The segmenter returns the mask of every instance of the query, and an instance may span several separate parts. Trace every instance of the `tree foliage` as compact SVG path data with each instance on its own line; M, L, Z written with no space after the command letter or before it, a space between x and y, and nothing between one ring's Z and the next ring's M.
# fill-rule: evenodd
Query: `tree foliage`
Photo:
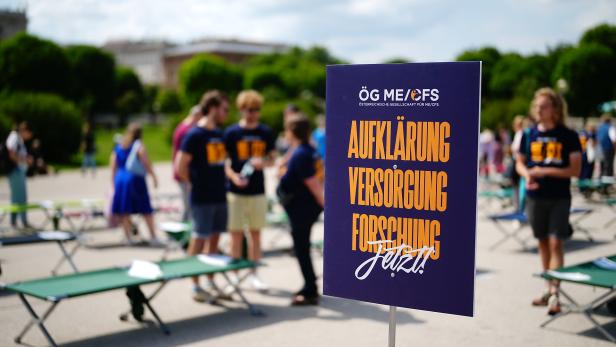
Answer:
M95 112L113 111L114 97L114 82L115 60L110 54L96 47L83 45L70 46L65 49L72 71L72 76L70 92L71 98L77 102L86 113Z
M217 89L227 93L234 92L241 88L242 76L240 69L219 57L207 54L202 54L194 57L182 64L179 71L179 80L180 90L189 105L193 105L199 102L201 97L206 90Z
M0 90L12 92L17 91L30 91L47 92L65 96L69 96L71 76L71 68L66 55L62 48L50 41L41 39L27 34L22 33L0 43Z

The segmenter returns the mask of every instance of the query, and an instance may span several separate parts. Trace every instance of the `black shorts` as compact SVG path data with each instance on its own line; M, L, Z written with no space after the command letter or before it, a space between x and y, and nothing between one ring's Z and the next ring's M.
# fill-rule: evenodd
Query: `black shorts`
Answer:
M530 224L532 228L534 237L538 239L543 239L549 236L564 240L570 237L569 229L569 218L571 203L571 198L555 199L537 199L527 196L526 201L526 211Z

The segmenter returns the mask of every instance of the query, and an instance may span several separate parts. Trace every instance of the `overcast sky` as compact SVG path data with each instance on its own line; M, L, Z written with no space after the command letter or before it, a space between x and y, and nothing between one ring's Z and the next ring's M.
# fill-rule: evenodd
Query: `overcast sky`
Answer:
M203 37L234 38L300 45L306 47L317 44L325 46L336 56L355 63L377 63L392 57L402 57L418 61L448 61L465 49L491 45L503 51L515 51L525 54L545 51L547 47L562 43L575 43L585 29L604 22L616 24L616 0L497 0L493 1L417 0L160 0L28 0L29 32L63 43L85 43L99 45L110 39L146 39L153 38L181 42ZM0 0L0 8L22 6L26 0Z

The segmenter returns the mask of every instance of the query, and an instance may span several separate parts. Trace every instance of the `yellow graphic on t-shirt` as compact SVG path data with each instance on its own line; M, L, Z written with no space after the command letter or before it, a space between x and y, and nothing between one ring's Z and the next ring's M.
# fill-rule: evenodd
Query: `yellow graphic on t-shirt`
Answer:
M323 162L321 159L317 159L316 161L315 159L315 175L319 181L324 182L324 167Z
M531 161L538 163L551 164L558 164L562 163L562 152L563 144L559 142L552 140L546 140L542 141L537 141L531 142L530 146L531 156Z
M245 140L243 139L238 141L236 145L238 160L242 161L247 160L252 157L261 157L265 156L266 145L265 141L258 139Z
M579 137L580 145L581 143L582 152L584 152L586 151L587 141L587 137L584 135L580 135Z
M226 152L224 144L221 142L211 142L206 144L206 148L207 158L208 164L213 165L218 165L223 164L226 158Z

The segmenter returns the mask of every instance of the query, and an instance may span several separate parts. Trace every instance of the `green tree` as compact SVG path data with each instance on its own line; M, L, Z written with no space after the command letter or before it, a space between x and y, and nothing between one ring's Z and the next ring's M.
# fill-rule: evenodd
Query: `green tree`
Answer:
M501 54L496 48L490 47L484 47L479 49L463 51L456 59L458 61L482 61L482 97L487 98L491 98L492 94L489 88L489 84L492 78L492 72L497 63L501 58Z
M53 42L22 33L0 43L0 90L11 91L37 91L53 93L68 97L71 74L69 62L65 53L60 47Z
M78 45L66 47L65 51L72 69L71 98L77 102L86 113L109 111L113 109L114 99L114 82L115 61L112 55L98 48L92 46Z
M555 83L558 79L562 78L568 82L569 90L565 95L569 104L572 114L585 117L598 113L597 106L601 103L612 99L616 94L616 55L608 48L604 46L595 44L584 44L569 51L562 55L552 75L552 81Z
M189 105L197 104L205 91L212 89L217 89L227 93L231 93L241 88L242 76L239 68L216 56L206 54L202 54L194 57L182 64L179 71L179 80L180 90Z
M68 162L72 156L78 152L81 141L81 129L83 120L79 111L73 103L54 94L17 92L19 93L8 93L0 95L0 115L4 115L14 123L21 121L27 121L35 137L41 140L43 157L48 161L57 162Z
M156 113L157 109L156 105L158 96L160 92L160 87L157 85L146 85L143 87L144 95L144 109L148 114L153 115Z
M547 86L550 82L550 73L548 60L545 56L535 55L524 57L516 53L511 53L502 56L491 72L491 79L488 87L494 97L507 98L511 98L517 95L531 97L535 90L542 86Z
M143 87L136 73L130 68L120 66L115 69L115 108L119 115L120 124L125 126L128 115L139 112L143 109L144 99L144 94Z
M166 114L170 114L177 113L182 111L182 107L181 100L179 95L176 90L170 89L162 89L159 93L156 100L156 109L160 112Z
M592 43L603 45L611 49L614 54L616 54L616 26L608 24L602 24L597 26L586 31L582 36L580 40L580 45Z
M395 57L388 59L383 62L385 64L394 64L409 63L413 61L411 60L406 58L398 57Z

